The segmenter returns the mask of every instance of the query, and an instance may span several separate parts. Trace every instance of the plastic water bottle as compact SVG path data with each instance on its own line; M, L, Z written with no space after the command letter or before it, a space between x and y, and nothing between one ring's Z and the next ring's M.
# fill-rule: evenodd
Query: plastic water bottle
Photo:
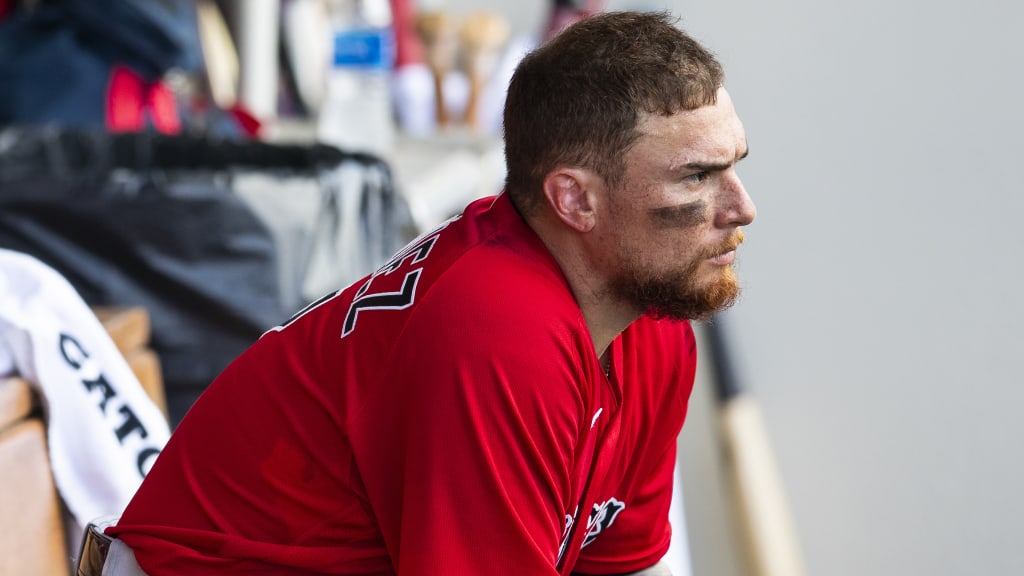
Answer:
M393 148L395 128L393 116L390 79L395 57L395 44L389 0L330 0L328 4L331 23L332 47L331 64L327 74L326 95L318 117L317 135L319 140L347 151L369 152L384 158L390 156Z

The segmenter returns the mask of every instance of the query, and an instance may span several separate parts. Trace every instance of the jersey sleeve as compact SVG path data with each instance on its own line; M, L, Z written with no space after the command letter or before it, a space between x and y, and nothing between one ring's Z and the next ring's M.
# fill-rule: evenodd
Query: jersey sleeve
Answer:
M614 497L623 508L608 522L612 507L595 521L591 532L601 530L582 550L574 571L581 574L617 574L634 572L652 566L667 552L671 537L669 513L673 489L677 439L685 418L696 370L696 345L693 332L688 323L654 321L644 318L636 323L623 337L625 364L629 366L623 391L626 422L623 429L623 449L614 468L622 473L623 479L607 496Z
M579 438L584 399L579 384L577 342L541 311L525 315L521 306L504 306L513 295L499 292L455 298L433 295L437 303L422 302L396 342L385 379L367 399L365 415L351 427L358 468L398 576L443 574L554 575L564 525L565 503L572 486L570 475ZM458 285L472 285L465 278Z

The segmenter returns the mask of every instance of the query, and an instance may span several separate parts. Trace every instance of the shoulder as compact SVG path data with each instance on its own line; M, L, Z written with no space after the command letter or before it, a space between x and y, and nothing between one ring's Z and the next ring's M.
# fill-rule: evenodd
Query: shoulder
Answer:
M424 272L425 290L403 324L392 349L393 358L405 360L405 366L419 366L423 373L430 372L431 387L471 386L479 392L493 385L524 403L541 402L563 393L567 404L578 408L579 399L588 394L587 368L593 352L583 316L563 277L546 254L521 249L521 239L495 235L487 238L461 253L456 260L448 262L435 274L428 265Z
M457 346L460 351L498 358L519 358L532 364L549 358L570 356L574 364L580 363L589 339L582 313L563 280L544 267L501 249L481 246L469 252L432 284L411 315L403 331L403 339L426 340L425 332L432 333L438 344Z
M512 337L529 338L552 332L572 333L585 329L582 314L560 269L538 238L519 221L504 225L478 226L479 235L470 242L461 237L458 226L448 238L442 236L439 242L439 258L425 266L423 296L417 303L412 316L433 323L443 323L468 335L487 331L489 338Z

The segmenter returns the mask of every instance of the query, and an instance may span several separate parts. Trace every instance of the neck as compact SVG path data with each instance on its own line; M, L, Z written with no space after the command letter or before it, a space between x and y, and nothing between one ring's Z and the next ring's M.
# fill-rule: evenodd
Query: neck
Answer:
M611 342L634 321L638 318L641 314L631 307L619 305L613 305L598 298L584 299L574 285L573 280L569 279L570 286L574 286L573 291L579 304L592 339L597 356L602 359L603 366L607 367L607 360L606 355Z
M560 267L581 310L591 336L595 351L603 365L607 366L606 354L611 342L642 314L635 307L615 298L609 288L610 280L603 272L599 262L589 255L579 233L567 229L540 216L526 220L528 224L539 236Z

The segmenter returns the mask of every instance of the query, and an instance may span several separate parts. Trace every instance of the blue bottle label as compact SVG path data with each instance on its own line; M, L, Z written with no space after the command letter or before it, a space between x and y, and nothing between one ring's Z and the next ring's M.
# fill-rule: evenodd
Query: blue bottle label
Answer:
M347 66L367 68L391 68L394 62L394 38L391 30L386 28L369 28L348 30L335 33L334 38L334 66Z

